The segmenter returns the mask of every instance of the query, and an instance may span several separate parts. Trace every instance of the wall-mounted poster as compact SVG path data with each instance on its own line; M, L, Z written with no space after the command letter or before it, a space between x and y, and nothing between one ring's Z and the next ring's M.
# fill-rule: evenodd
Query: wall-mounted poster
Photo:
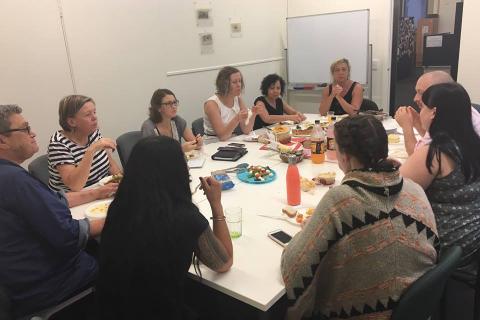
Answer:
M201 54L211 54L214 52L213 47L213 37L212 33L200 33L199 36L200 42Z

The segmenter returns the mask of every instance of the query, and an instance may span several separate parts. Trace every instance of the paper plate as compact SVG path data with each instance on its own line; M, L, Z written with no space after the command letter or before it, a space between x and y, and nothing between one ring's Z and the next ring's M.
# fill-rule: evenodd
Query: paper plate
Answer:
M266 177L265 177L263 181L256 181L254 177L250 177L249 174L249 172L247 171L238 172L237 175L238 179L244 182L252 184L263 184L271 182L275 180L276 178L276 172L272 169L271 168L269 169L271 172L273 174Z
M85 215L88 219L92 220L105 218L107 215L108 210L109 206L113 200L108 200L100 202L90 205L85 211Z

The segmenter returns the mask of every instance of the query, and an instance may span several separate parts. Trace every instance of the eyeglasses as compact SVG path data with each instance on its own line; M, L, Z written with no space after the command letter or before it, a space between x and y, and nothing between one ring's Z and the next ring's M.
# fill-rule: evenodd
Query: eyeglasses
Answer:
M175 100L175 101L163 103L159 104L162 106L167 106L171 108L176 107L178 107L179 103L179 100Z
M7 131L0 132L0 134L4 134L14 132L21 131L19 132L24 132L28 134L32 133L31 132L31 127L29 125L24 128L20 128L5 130Z

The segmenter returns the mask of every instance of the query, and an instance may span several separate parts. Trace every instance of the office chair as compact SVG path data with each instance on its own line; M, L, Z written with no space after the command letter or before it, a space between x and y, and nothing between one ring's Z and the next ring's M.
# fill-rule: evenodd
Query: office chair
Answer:
M440 257L438 264L414 282L402 295L393 311L391 320L426 320L438 310L442 299L446 283L457 266L460 260L462 252L461 247L455 246L445 250Z

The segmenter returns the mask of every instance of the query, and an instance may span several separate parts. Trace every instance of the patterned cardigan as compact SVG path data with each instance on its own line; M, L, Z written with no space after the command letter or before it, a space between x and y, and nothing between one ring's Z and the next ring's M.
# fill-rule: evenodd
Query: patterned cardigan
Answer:
M398 171L389 172L352 171L345 175L342 185L329 190L321 200L307 225L291 241L282 254L281 270L290 304L285 319L325 318L330 319L390 319L392 310L404 290L413 282L436 264L438 237L434 216L428 200L422 188L410 180L400 178Z

